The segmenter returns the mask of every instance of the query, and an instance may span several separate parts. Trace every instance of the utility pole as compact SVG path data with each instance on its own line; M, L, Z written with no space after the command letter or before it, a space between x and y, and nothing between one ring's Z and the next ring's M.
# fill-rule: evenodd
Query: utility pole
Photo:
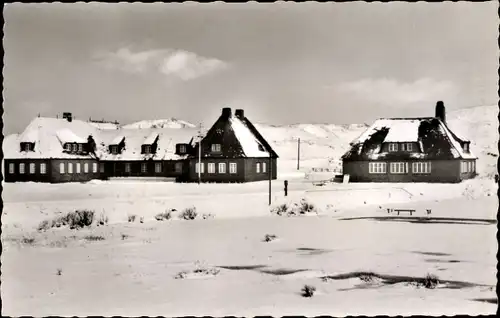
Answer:
M297 165L297 170L299 170L300 166L300 138L298 138L298 150Z
M271 205L271 190L272 172L272 160L271 151L269 151L269 205Z
M202 183L201 182L201 149L202 131L202 125L200 122L199 129L199 133L198 138L199 136L198 149L198 184Z

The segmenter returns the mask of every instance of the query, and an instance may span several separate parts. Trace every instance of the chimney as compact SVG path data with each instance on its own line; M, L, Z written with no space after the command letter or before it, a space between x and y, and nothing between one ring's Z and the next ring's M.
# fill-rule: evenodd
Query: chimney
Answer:
M72 113L68 112L64 112L63 115L63 119L65 119L69 122L72 122Z
M222 111L222 116L226 117L230 117L231 115L231 108L223 108Z
M446 115L444 103L442 101L438 101L435 108L435 117L439 119L444 123L446 123Z
M235 116L242 119L244 118L244 110L242 109L236 109L235 112Z

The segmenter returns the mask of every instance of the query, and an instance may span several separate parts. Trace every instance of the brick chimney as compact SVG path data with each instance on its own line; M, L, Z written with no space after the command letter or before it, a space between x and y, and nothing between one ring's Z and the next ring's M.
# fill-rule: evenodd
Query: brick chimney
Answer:
M244 118L244 110L242 109L236 109L235 112L235 116L242 119Z
M446 113L444 104L442 101L438 101L435 108L435 117L439 119L444 123L446 123Z
M222 116L226 117L230 117L231 115L231 108L223 108L222 111Z
M68 112L64 112L63 115L63 119L65 119L69 122L72 122L72 113Z

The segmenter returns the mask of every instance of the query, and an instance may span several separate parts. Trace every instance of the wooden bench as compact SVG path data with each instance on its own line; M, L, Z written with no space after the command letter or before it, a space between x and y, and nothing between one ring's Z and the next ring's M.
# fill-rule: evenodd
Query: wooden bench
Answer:
M397 212L397 215L401 214L399 213L402 212L406 212L410 214L410 217L415 211L415 209L395 209L393 210Z

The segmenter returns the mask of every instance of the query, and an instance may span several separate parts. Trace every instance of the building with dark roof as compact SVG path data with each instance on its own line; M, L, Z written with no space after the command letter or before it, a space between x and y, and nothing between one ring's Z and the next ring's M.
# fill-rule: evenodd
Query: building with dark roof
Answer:
M446 122L444 105L441 101L436 104L435 117L409 118L398 118L378 119L364 132L350 144L350 148L342 157L344 175L349 175L349 180L355 182L459 182L465 179L473 178L476 174L476 163L477 157L470 151L470 141L459 137L451 131Z

